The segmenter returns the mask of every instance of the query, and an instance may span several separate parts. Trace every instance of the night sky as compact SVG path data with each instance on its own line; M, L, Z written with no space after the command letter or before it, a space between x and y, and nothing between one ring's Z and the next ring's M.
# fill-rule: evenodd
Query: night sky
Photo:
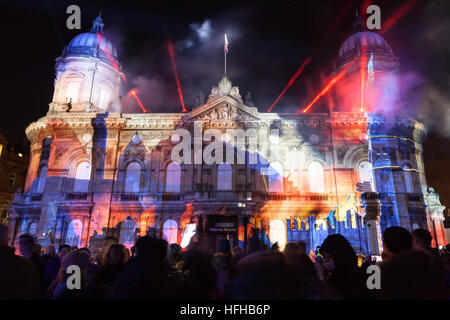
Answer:
M256 1L252 2L214 1L148 1L144 3L129 1L120 2L92 1L14 1L1 5L2 88L0 92L3 109L0 132L10 141L19 143L23 140L25 128L32 122L45 115L52 98L55 60L73 37L79 33L89 31L101 7L105 28L105 34L117 49L128 84L123 86L121 95L125 96L133 88L137 88L145 107L151 112L179 112L181 108L167 47L169 37L174 44L176 61L187 109L192 110L196 96L200 90L207 96L223 75L223 34L227 33L229 39L228 76L234 85L239 86L242 97L251 90L254 103L263 113L267 110L305 59L310 56L314 59L274 108L273 112L293 112L308 104L323 85L323 80L331 74L340 44L351 34L355 8L369 2L381 6L382 24L407 2L412 2L410 11L382 35L400 59L402 72L415 74L422 80L420 86L412 88L415 100L408 102L406 111L428 124L430 132L424 145L427 182L439 192L444 205L450 205L450 92L449 88L450 52L450 19L446 16L450 9L450 0L423 1L334 1L330 0L300 1ZM81 7L82 30L70 30L66 28L66 7L75 3ZM141 112L136 103L130 99L124 99L124 112ZM326 103L319 101L314 111L326 111Z

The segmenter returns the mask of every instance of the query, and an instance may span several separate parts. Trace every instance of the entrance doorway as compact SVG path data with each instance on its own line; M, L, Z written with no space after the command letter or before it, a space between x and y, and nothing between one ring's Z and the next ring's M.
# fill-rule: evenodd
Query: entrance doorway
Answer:
M217 249L220 239L225 239L229 240L230 244L230 248L238 244L238 219L236 215L207 215L206 228L207 237L211 242L215 244L215 250Z

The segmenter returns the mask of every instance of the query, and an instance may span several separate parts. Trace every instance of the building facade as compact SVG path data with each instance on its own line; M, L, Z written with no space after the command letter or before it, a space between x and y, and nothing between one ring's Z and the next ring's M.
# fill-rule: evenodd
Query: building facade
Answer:
M54 97L46 116L28 126L26 133L31 143L29 164L24 192L16 194L9 214L10 238L13 244L20 233L32 232L42 244L50 243L89 246L96 251L107 237L114 236L123 244L131 247L137 237L150 233L186 248L192 236L205 238L213 242L226 237L235 245L246 246L250 236L257 234L268 245L276 243L282 248L287 241L304 240L311 251L330 234L340 233L347 237L357 252L380 254L380 234L387 226L400 225L410 230L419 227L430 228L438 244L445 244L442 208L427 186L424 173L422 142L427 133L423 124L407 116L389 118L382 115L349 108L336 89L336 106L327 113L262 113L247 100L242 98L237 87L226 77L213 87L208 99L188 113L157 113L125 114L120 112L119 92L121 69L114 46L103 36L103 22L99 16L90 32L76 36L57 60ZM347 91L359 69L361 55L371 56L373 78L382 78L383 73L398 71L398 60L382 37L373 32L357 31L344 42L339 52L335 74L347 70L340 91ZM361 52L359 45L364 37L367 52Z
M23 149L10 143L0 134L0 223L7 223L8 211L12 201L13 196L17 191L22 192L25 184L28 160L28 154Z

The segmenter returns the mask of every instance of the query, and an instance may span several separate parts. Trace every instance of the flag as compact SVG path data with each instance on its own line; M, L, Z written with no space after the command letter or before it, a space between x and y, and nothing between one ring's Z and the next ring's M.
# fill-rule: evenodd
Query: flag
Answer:
M368 70L368 80L369 82L373 82L374 80L374 72L373 59L373 55L374 54L370 53L370 57L367 68Z
M227 36L225 33L224 39L225 37L224 52L226 55L228 52L228 43Z

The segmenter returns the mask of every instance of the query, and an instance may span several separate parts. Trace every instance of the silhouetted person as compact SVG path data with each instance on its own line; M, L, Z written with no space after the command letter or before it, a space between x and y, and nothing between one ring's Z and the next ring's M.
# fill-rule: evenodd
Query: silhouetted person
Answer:
M79 250L75 250L70 252L63 257L61 261L61 265L59 273L57 279L57 284L52 294L52 299L57 300L70 300L85 299L85 291L87 284L87 268L89 261L89 259L85 252ZM74 283L74 280L68 279L75 273L72 271L68 273L68 268L71 266L78 266L80 271L80 288L69 288L68 283Z
M260 239L259 235L261 231L259 229L253 228L252 229L252 235L248 240L248 242L246 254L250 254L262 251L265 251L266 249L263 242Z
M169 250L168 257L167 257L169 265L175 270L179 271L182 269L184 261L183 257L181 253L181 248L178 244L174 243L173 243L169 245Z
M299 248L297 244L293 242L288 242L285 246L283 253L288 264L292 264L295 263L299 256Z
M278 252L280 251L279 247L278 242L275 242L272 246L270 250L270 251L274 252Z
M92 261L91 253L89 249L86 247L84 247L79 249L82 253L83 252L88 255L89 261L87 268L87 282L90 283L98 268L98 266L94 263Z
M44 249L44 254L41 258L45 266L45 273L43 286L42 290L47 290L51 284L56 278L58 274L61 262L60 258L56 255L56 251L54 245L50 244Z
M296 277L299 282L300 297L303 299L310 299L314 300L323 299L335 299L337 294L324 285L316 275L314 263L311 260L299 247L297 243L292 242L288 242L285 247L283 253L286 261L290 269Z
M429 299L448 299L448 287L445 278L444 272L437 272L433 264L433 257L425 252L416 250L404 250L394 255L388 262L382 264L381 281L382 298L390 300L393 299L416 299L420 300Z
M63 256L70 252L70 246L66 244L62 244L64 245L60 245L58 251L58 256L61 260L63 257Z
M217 250L213 257L212 263L217 273L217 288L221 294L225 294L228 290L230 284L231 278L231 253L230 244L229 240L223 238L218 241Z
M33 251L36 253L37 257L41 258L42 252L42 246L40 244L36 243L34 243L34 247Z
M298 247L300 254L304 254L307 255L306 248L306 244L305 242L300 240L301 241L297 241L297 243L296 243Z
M70 111L72 108L72 98L70 98L69 102L67 104L67 108L66 112L70 112Z
M320 247L320 253L323 257L324 280L331 288L335 290L345 299L362 299L367 298L367 294L365 280L365 276L358 267L356 253L346 238L339 234L333 234L326 238Z
M188 252L183 267L183 271L186 276L186 281L185 294L189 295L185 298L196 299L209 299L218 293L216 284L217 278L217 274L213 266L212 260L213 256L210 254L203 251L201 246L196 248L195 244Z
M59 246L58 253L58 257L61 264L61 262L63 257L69 253L70 253L70 246L66 244L63 244ZM50 284L49 284L47 290L46 288L45 296L49 298L51 298L56 287L58 283L58 280L56 276ZM58 270L58 275L59 273L59 268Z
M39 297L40 293L40 285L38 272L34 264L29 260L23 257L15 255L15 249L8 246L8 231L6 226L0 223L0 299L34 299Z
M419 228L412 231L412 234L411 232L413 242L412 243L412 248L415 250L423 251L427 253L432 254L432 247L431 249L432 238L431 233L427 230Z
M241 259L237 265L236 274L231 286L231 291L230 298L240 300L276 300L297 299L300 297L299 284L294 273L289 268L282 254L278 252L257 252Z
M26 258L33 262L36 267L37 271L38 271L41 289L45 288L44 287L45 270L45 266L44 262L40 259L40 253L36 252L38 248L35 245L34 239L31 235L27 234L22 234L19 238L19 249L21 254Z
M114 284L111 289L106 292L106 297L112 299L162 299L177 298L178 291L174 281L169 275L169 267L165 261L168 246L167 241L153 238L145 235L137 240L135 246L136 256L129 260L123 273Z
M315 270L314 265L310 258L304 253L300 249L297 243L292 242L288 242L285 247L283 252L288 265L293 267L296 273L300 276L315 276Z
M114 285L115 282L119 279L123 272L125 268L126 263L128 259L128 255L126 247L121 244L111 244L103 256L102 260L101 265L97 270L91 281L88 289L90 297L97 298L102 297L105 292Z
M401 227L397 226L393 226L388 228L384 231L382 236L383 240L383 250L382 255L383 263L389 261L395 255L403 251L411 250L412 246L412 237L410 233L405 229Z
M220 239L218 242L216 253L214 255L213 260L213 264L216 270L219 270L228 268L229 266L231 256L230 243L227 239Z

